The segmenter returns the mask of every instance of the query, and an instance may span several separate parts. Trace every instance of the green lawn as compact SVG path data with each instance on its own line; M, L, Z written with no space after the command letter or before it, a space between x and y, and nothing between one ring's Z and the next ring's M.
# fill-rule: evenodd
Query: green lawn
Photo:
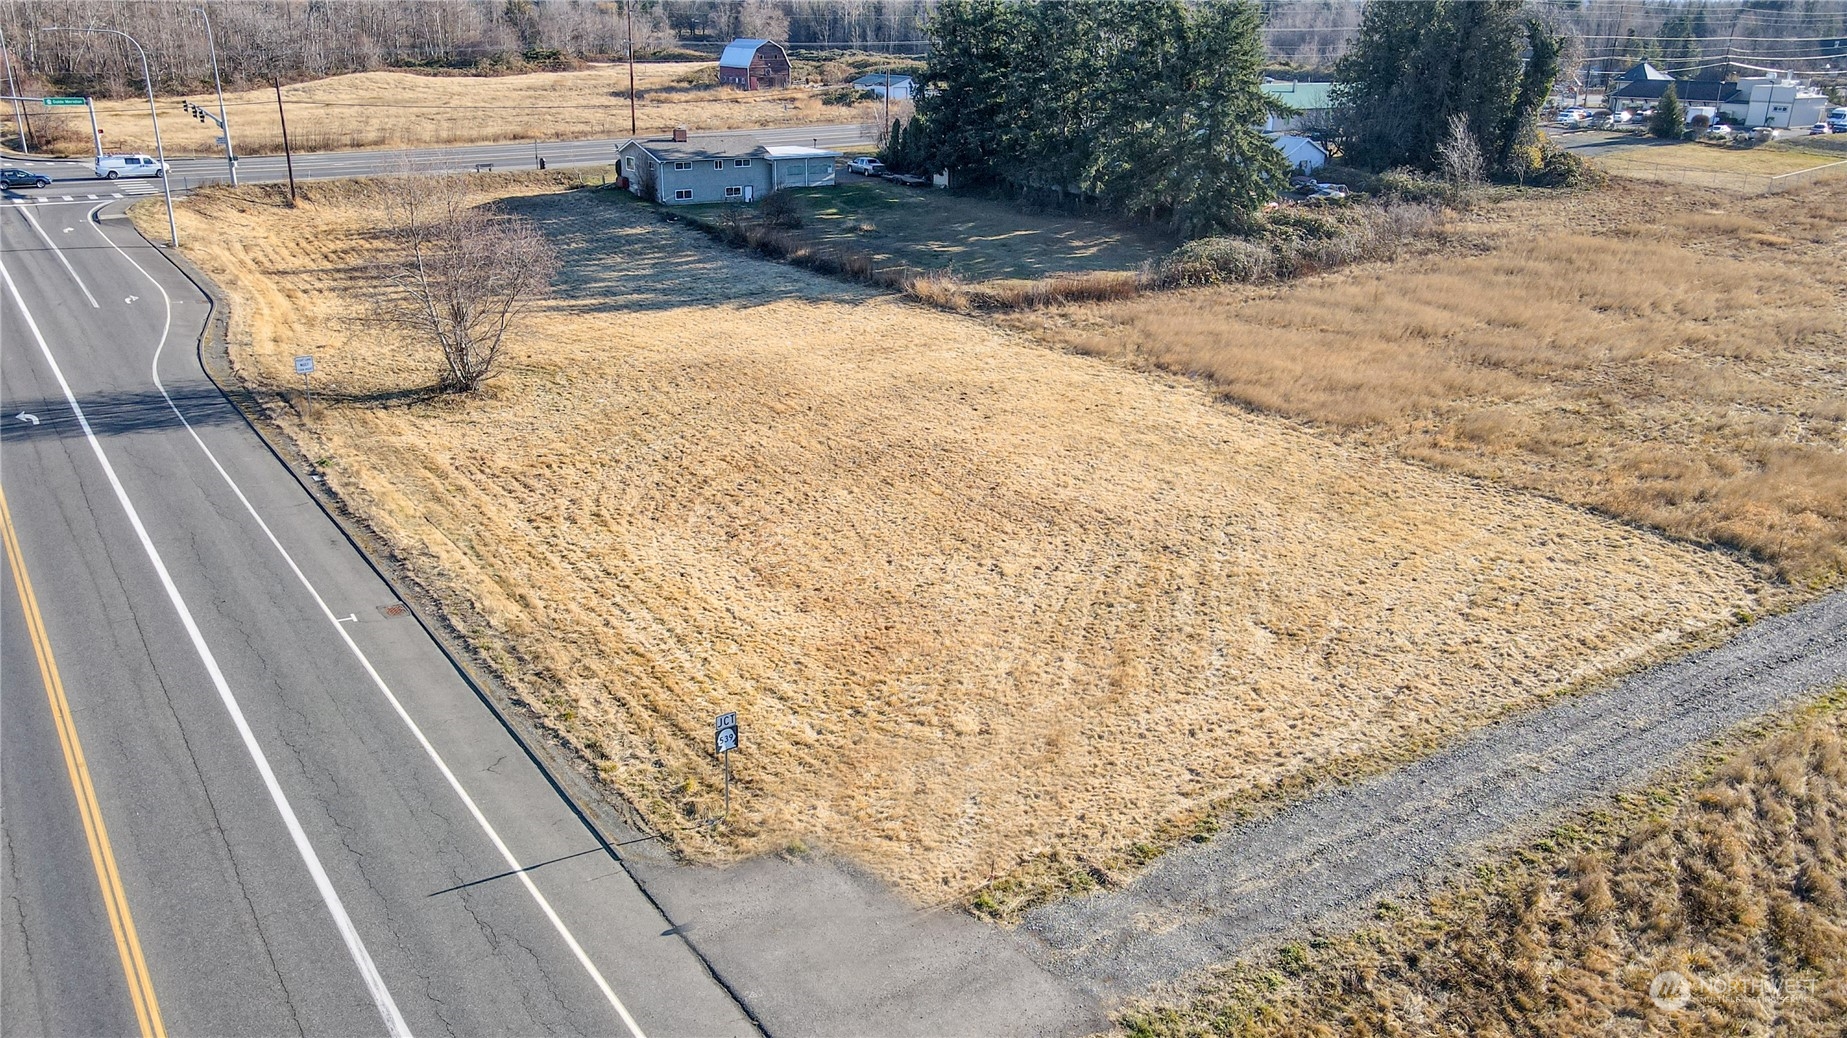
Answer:
M969 282L1038 278L1053 274L1105 270L1131 270L1172 250L1177 242L1150 229L1076 216L1026 213L1004 202L926 188L910 188L842 172L837 186L794 190L805 211L801 236L821 245L850 245L871 254L880 266L905 265L928 270L951 270ZM715 219L724 206L691 207L699 219Z

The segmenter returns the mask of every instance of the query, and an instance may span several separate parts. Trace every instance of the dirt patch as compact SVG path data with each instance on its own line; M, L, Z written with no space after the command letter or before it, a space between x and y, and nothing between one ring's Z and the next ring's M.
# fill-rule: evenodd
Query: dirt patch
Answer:
M1451 231L1455 245L1444 253L1388 265L1370 265L1272 288L1220 287L1011 317L1010 324L1060 348L1199 376L1234 402L1312 422L1344 441L1585 505L1686 538L1738 547L1772 563L1794 581L1825 587L1847 574L1847 305L1838 274L1847 262L1847 227L1837 218L1847 186L1822 186L1747 203L1707 193L1633 185L1556 206L1548 199L1491 206Z
M1019 344L990 326L740 255L613 193L560 190L555 179L481 181L558 241L568 274L484 396L430 400L404 391L430 382L430 357L370 331L355 298L373 242L363 189L316 184L309 205L289 211L267 189L213 190L188 201L181 216L191 255L232 293L231 352L244 378L272 397L294 384L289 358L314 343L321 410L309 424L278 414L334 488L387 539L511 687L686 852L717 859L807 843L844 851L925 902L955 897L1046 853L1128 845L1243 792L1328 764L1426 745L1720 624L1754 603L1760 574L1723 555L1679 546L1584 512L1321 440L1284 421L1224 409L1196 386ZM717 812L720 774L710 752L712 715L736 709L745 723L731 824L715 833L695 823Z

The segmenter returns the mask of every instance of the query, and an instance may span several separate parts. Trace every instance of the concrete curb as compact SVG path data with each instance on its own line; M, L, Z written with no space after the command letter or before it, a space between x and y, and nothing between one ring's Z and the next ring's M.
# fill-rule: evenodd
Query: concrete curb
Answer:
M347 510L343 502L312 475L310 464L269 422L257 397L236 375L228 357L229 304L216 282L176 250L141 237L199 290L211 308L194 351L203 373L371 569L405 607L461 678L496 719L615 863L623 869L664 922L764 1038L773 1038L754 1010L718 970L681 923L677 923L620 848L655 841L660 838L619 816L604 793L582 774L554 737L521 708L498 682L475 666L455 630L441 619L437 605L363 522ZM143 199L122 199L98 208L98 220L129 221L125 209ZM636 856L667 868L678 865L669 853Z

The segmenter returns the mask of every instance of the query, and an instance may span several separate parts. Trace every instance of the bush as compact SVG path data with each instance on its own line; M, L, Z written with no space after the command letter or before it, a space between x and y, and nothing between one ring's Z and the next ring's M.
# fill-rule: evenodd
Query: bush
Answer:
M1176 286L1216 284L1224 282L1254 282L1268 280L1276 275L1275 252L1266 244L1239 237L1210 237L1187 242L1163 260L1157 271L1162 283Z
M1576 189L1600 186L1607 180L1607 176L1599 169L1586 159L1546 141L1540 148L1540 166L1532 181L1539 186Z
M872 91L855 89L850 87L845 87L825 91L820 96L821 104L832 106L850 106L863 101L877 100L878 95Z
M1357 262L1394 257L1410 242L1431 237L1441 228L1441 209L1429 204L1403 203L1379 206L1353 206L1334 211L1287 208L1267 211L1247 235L1205 238L1186 243L1161 261L1153 279L1166 286L1259 282L1303 275Z
M765 226L784 229L796 229L802 227L804 222L804 211L798 199L787 189L776 189L765 195L759 206L758 213L759 218Z

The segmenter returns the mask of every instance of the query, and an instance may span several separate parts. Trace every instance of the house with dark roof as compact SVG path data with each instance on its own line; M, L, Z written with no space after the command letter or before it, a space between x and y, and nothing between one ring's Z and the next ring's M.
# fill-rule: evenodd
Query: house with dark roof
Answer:
M630 139L618 148L618 166L623 185L638 196L663 204L692 204L716 202L754 202L777 188L831 186L835 184L835 160L842 153L814 147L765 145L749 134L690 134L678 128L671 137Z
M719 64L719 83L745 90L755 90L789 86L792 68L784 47L768 40L739 38L728 45L722 53Z
M1739 91L1736 83L1714 80L1678 80L1643 61L1611 80L1606 93L1605 106L1614 111L1655 107L1671 85L1682 104L1718 106L1728 104Z

